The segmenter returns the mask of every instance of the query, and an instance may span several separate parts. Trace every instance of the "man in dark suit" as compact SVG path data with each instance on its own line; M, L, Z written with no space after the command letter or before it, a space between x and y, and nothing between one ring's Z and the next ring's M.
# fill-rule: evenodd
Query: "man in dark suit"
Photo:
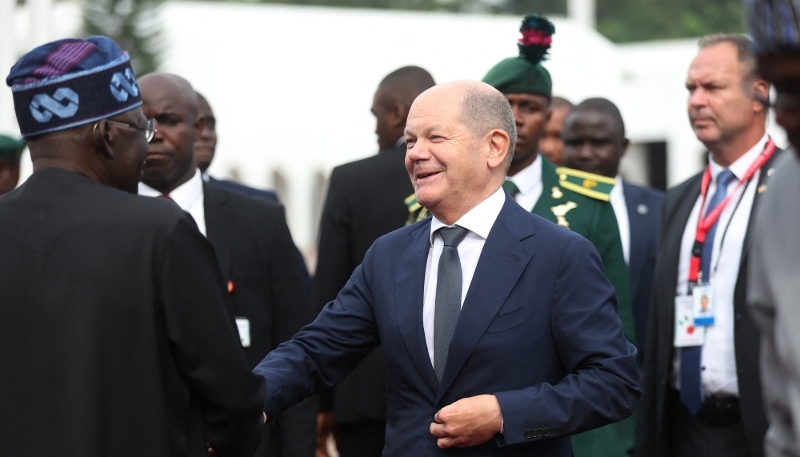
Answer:
M198 116L202 122L200 131L195 140L195 152L198 165L204 181L253 197L262 198L278 203L279 201L276 193L272 191L259 189L247 186L231 180L219 180L214 178L207 173L207 170L214 158L217 143L216 122L216 118L212 109L206 98L198 92L196 92L198 103Z
M303 282L303 266L286 224L283 207L267 201L251 198L216 186L203 183L194 157L194 136L202 121L198 121L196 96L190 84L176 75L156 73L141 78L140 86L145 114L157 120L159 127L150 146L139 189L140 195L168 197L189 213L214 247L222 274L227 283L228 293L238 328L244 353L251 367L255 367L268 352L293 336L300 328L311 320L311 312ZM267 428L258 455L295 456L313 456L316 405L310 401L272 422Z
M250 372L240 350L233 321L227 312L226 294L211 245L200 235L191 219L172 203L135 196L137 181L156 125L143 116L138 88L126 53L107 37L92 37L86 40L68 39L42 45L19 59L6 80L12 86L20 129L28 142L35 173L19 188L0 198L0 285L4 297L0 310L0 445L3 455L69 456L206 456L209 442L221 456L252 456L262 435L264 382Z
M637 339L640 343L639 360L643 355L643 343L646 339L647 312L649 308L658 239L659 219L663 193L654 189L635 185L623 180L619 174L620 161L630 142L625 136L624 122L618 108L611 101L600 98L593 98L584 101L570 111L565 120L562 132L564 143L564 164L569 167L617 179L617 183L610 193L610 200L613 207L619 229L625 261L628 266L632 306L635 318Z
M385 347L388 399L385 456L414 455L512 455L571 456L570 435L630 416L639 395L635 348L626 341L615 308L614 289L604 275L598 253L587 240L522 209L501 188L516 136L513 114L505 97L486 83L461 81L437 85L421 94L410 108L405 136L408 147L405 162L419 202L433 217L378 238L337 298L323 309L316 321L267 356L255 370L266 378L269 391L264 409L270 417L312 393L322 385L333 385L345 377L363 357L379 344Z
M756 74L754 53L750 39L740 35L713 35L700 40L698 53L689 69L686 85L689 92L688 115L695 134L709 150L709 163L705 170L667 192L663 205L659 245L643 370L644 396L640 404L637 431L637 456L717 457L762 456L766 424L759 375L759 338L757 330L745 306L748 284L746 276L754 212L773 170L773 161L780 155L765 131L769 85ZM704 296L709 297L712 320L698 314Z
M409 214L403 200L414 191L404 165L406 151L404 133L409 108L418 95L435 84L430 74L422 68L410 66L401 68L387 75L378 86L371 111L376 118L379 152L376 156L339 166L333 170L320 225L320 239L318 260L312 293L312 304L319 310L336 297L355 269L363 260L368 249L377 238L404 225ZM376 348L349 376L333 389L331 412L321 411L319 420L321 437L318 441L318 451L323 452L328 430L335 424L338 450L342 457L359 456L380 456L383 448L386 419L386 386L384 357L382 348Z

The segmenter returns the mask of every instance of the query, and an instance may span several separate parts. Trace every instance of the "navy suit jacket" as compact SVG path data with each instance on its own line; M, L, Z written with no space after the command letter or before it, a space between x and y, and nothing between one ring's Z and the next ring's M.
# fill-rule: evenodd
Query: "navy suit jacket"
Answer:
M657 250L661 208L664 193L651 188L638 186L623 181L623 190L628 214L630 231L629 272L629 277L631 296L635 321L637 341L641 352L646 340L647 315L650 303Z
M456 326L441 384L437 381L425 342L422 320L424 279L429 248L430 218L378 238L337 298L327 305L314 322L268 355L255 370L267 379L266 413L273 416L323 386L331 386L343 379L374 346L384 346L388 387L388 403L385 456L498 455L571 456L570 435L629 417L641 395L635 348L625 340L615 306L614 290L604 275L599 255L589 241L521 208L509 195L486 241ZM504 419L504 434L475 448L440 450L429 430L435 412L460 399L483 394L496 394Z

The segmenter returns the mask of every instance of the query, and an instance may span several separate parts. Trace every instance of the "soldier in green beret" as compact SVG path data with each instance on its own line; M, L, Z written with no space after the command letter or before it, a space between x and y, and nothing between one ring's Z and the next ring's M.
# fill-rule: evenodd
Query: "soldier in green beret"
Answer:
M14 189L19 181L20 171L20 158L25 145L24 139L16 139L9 136L0 135L0 195L7 193Z
M515 155L504 187L520 205L536 214L582 235L592 242L601 255L606 276L616 289L619 316L627 339L635 345L635 323L631 304L628 275L616 218L610 200L610 192L616 183L615 179L562 167L557 168L539 152L539 142L551 112L552 82L550 74L541 64L552 41L554 26L545 18L530 14L523 21L519 43L520 55L500 62L487 73L483 80L506 95L515 117L518 133ZM622 457L633 447L636 418L632 417L620 422L574 436L572 440L574 456L579 457L597 456Z

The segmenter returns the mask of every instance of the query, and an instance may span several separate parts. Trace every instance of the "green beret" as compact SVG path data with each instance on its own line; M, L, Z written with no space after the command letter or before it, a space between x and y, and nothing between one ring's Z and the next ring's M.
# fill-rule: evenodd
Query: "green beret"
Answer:
M550 46L555 29L552 23L544 17L536 15L529 15L524 18L520 29L522 36L518 43L520 53L518 57L504 59L490 70L483 79L484 82L494 87L503 93L526 93L544 96L550 99L552 95L552 82L550 74L540 63L545 59Z
M0 135L0 160L19 160L22 152L25 147L25 141L21 139L17 139L4 135Z

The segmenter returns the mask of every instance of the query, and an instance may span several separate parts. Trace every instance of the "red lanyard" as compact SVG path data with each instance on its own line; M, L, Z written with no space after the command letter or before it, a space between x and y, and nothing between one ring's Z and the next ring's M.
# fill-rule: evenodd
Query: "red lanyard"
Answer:
M764 150L756 159L747 170L732 192L710 212L704 217L699 218L690 264L689 277L690 283L696 283L699 276L703 246L708 232L718 220L722 212L730 201L732 197L742 186L750 181L755 173L770 159L776 148L775 144L771 138L769 138ZM712 179L710 165L706 167L702 180L701 185L702 204L700 209L702 213L705 206L707 193Z

